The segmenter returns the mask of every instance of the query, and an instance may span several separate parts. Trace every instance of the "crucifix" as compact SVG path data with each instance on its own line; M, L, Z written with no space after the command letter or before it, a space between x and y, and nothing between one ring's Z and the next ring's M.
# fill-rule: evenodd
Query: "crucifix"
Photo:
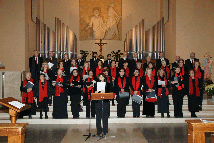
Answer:
M100 43L94 43L99 45L97 46L100 46L100 50L98 51L100 51L100 55L102 55L102 46L108 43L102 43L102 39L100 39Z

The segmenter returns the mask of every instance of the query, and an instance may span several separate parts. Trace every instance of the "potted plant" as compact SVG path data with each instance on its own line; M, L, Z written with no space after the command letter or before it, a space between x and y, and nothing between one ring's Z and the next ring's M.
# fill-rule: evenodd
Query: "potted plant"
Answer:
M117 63L119 60L121 55L123 55L123 53L120 53L120 50L116 51L118 52L113 51L111 52L112 56L113 58L114 56L114 59Z
M206 95L212 96L212 99L214 99L214 84L209 84L211 85L207 85L205 88L205 92L208 94Z

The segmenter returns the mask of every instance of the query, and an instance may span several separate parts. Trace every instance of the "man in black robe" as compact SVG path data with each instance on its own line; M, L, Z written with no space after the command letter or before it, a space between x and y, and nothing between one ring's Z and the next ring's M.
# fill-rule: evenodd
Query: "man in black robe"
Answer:
M54 74L56 72L57 64L57 60L53 55L53 51L50 51L49 54L49 58L46 58L45 60L48 64L49 62L53 64L54 64L51 68ZM49 66L49 68L50 68L50 67Z
M138 53L134 53L134 55L133 60L132 58L129 62L129 65L130 69L129 67L130 71L130 75L132 78L135 68L136 70L136 63L138 62L142 63L141 62L138 58Z
M123 65L125 61L126 61L130 62L128 60L128 56L127 58L128 54L125 50L124 52L123 55L123 59L122 57L119 61L119 68L123 68Z
M90 59L90 68L95 74L95 72L97 65L97 64L99 60L97 57L97 52L93 52L93 57L94 58Z
M190 59L185 60L185 65L186 65L188 70L193 69L194 68L194 64L195 60L199 60L196 58L195 59L195 54L193 51L190 55Z
M175 67L179 65L180 56L176 56L176 60L173 64L172 62L172 71L174 71Z
M164 59L166 62L167 67L169 64L169 60L164 57L164 53L162 52L160 52L159 58L160 59L156 60L156 68L159 69L160 69L162 65L161 63Z
M112 62L111 58L111 54L109 54L107 55L107 59L108 60L104 61L104 67L108 67L110 70L111 64L111 60Z
M148 68L148 64L151 62L151 58L152 57L148 56L146 58L146 63L143 64L143 69L145 73L147 66Z

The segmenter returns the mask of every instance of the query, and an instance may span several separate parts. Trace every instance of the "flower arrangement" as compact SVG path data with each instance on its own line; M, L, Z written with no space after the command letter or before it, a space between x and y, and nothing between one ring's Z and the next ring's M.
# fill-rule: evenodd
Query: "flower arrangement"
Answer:
M207 85L205 88L205 90L208 96L209 95L214 96L214 84L209 84L211 85Z
M122 51L118 50L117 52L113 51L111 52L112 56L112 58L113 56L115 61L119 61L121 55L123 55L123 53L119 53Z
M84 56L82 57L85 61L88 55L89 55L88 51L80 50L80 54L81 54Z

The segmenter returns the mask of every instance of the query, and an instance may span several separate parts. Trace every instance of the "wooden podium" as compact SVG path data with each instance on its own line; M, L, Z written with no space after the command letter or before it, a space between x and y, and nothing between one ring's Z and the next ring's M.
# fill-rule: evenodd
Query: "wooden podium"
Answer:
M214 123L204 123L200 120L198 119L194 119L196 120L186 120L187 124L188 132L188 143L205 143L205 132L214 132ZM214 121L214 119L204 119L207 120ZM211 139L211 142L213 142L213 136Z
M25 106L21 108L20 109L14 106L9 104L9 102L15 101L19 101L16 99L11 97L7 97L9 98L0 99L0 104L5 105L3 106L9 107L9 113L11 117L11 123L0 123L0 136L8 136L8 143L24 143L24 141L26 130L26 125L28 125L28 123L16 123L17 115L18 113L27 109L31 107L30 105L25 104Z
M113 99L114 97L113 93L91 93L92 99L93 100L102 100L109 99Z

